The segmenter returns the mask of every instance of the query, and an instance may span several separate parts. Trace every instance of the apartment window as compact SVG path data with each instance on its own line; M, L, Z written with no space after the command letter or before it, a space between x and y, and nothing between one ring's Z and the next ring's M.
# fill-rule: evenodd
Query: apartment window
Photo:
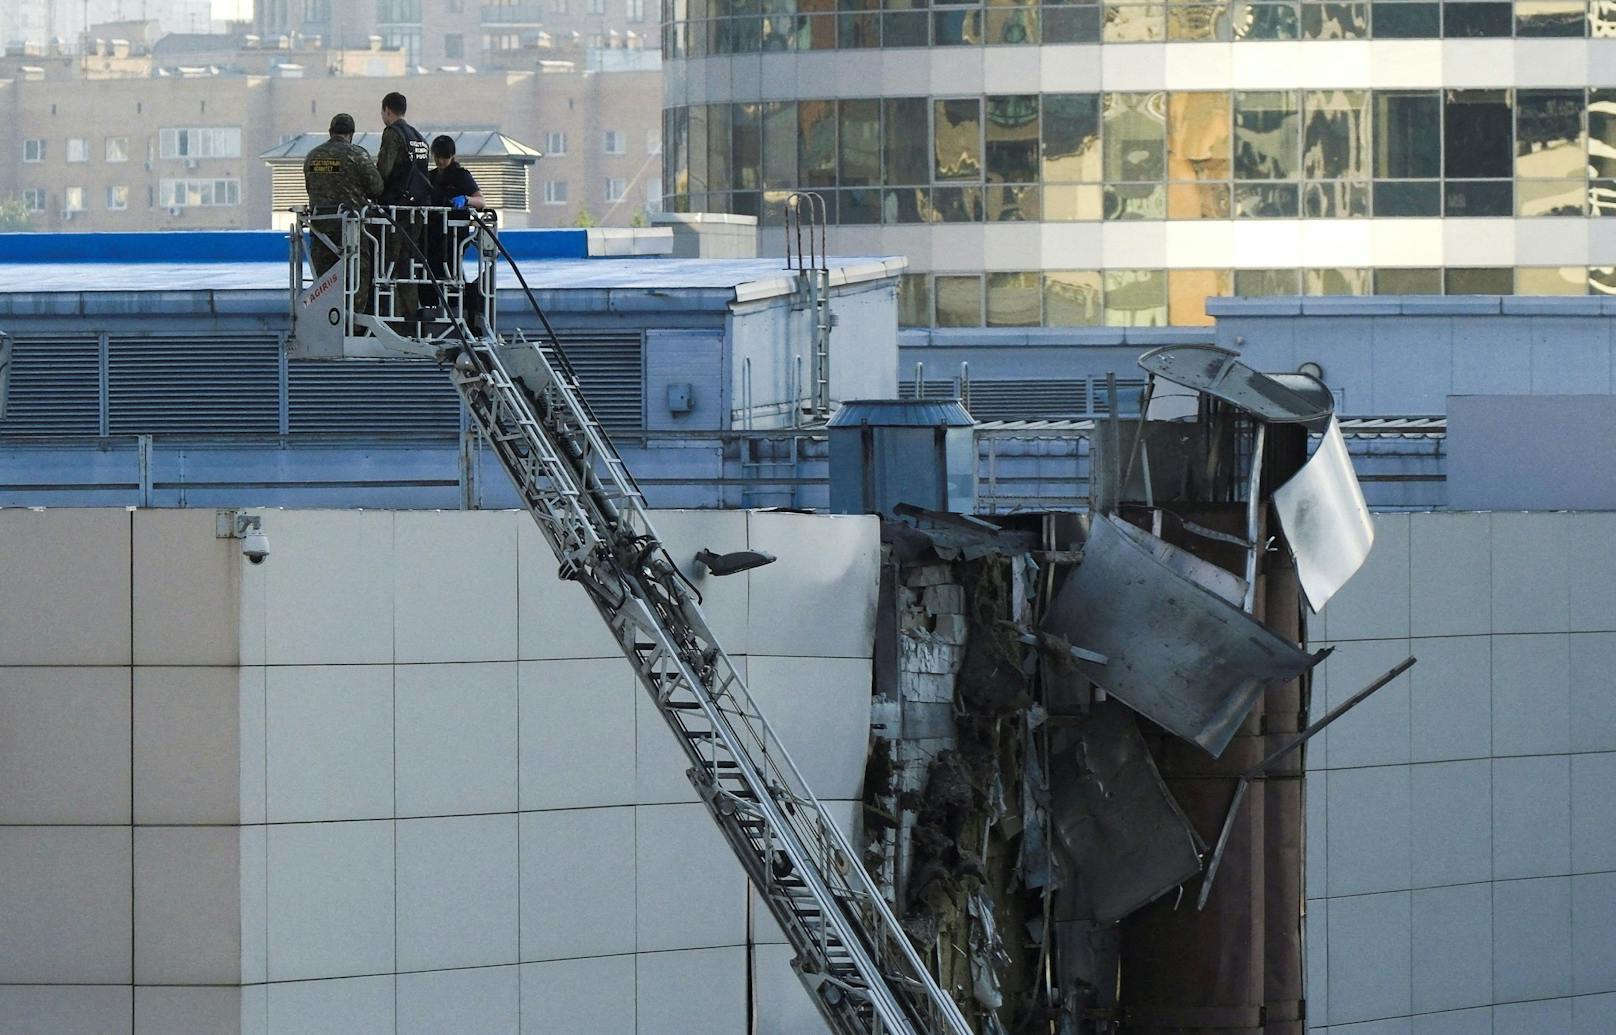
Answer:
M89 161L90 155L89 138L69 138L66 142L66 161L70 163L84 163Z
M210 179L194 178L170 179L164 178L159 183L159 204L164 207L232 207L240 204L240 181L236 179Z
M500 33L498 34L485 34L483 38L483 47L485 51L513 51L521 49L521 39L518 33Z
M630 23L640 23L645 21L645 0L627 0L626 5L626 20Z
M659 130L655 129L646 130L646 151L648 155L657 155L661 153L661 134Z
M69 212L79 212L85 210L85 192L83 187L66 187L63 193L63 210Z
M1508 90L1449 90L1444 95L1444 213L1451 216L1509 216L1514 214L1512 175L1514 158L1512 140L1514 116ZM1458 6L1486 6L1479 3Z
M1157 269L1116 269L1103 271L1104 305L1103 323L1112 326L1161 326L1167 324L1167 291L1165 271Z
M608 178L603 181L603 194L605 202L616 202L622 200L626 193L627 180L620 178Z
M620 131L614 130L606 130L603 136L603 150L606 155L619 155L626 154L626 135Z
M1440 178L1442 161L1441 144L1442 107L1440 95L1434 91L1411 92L1387 91L1375 93L1374 128L1374 212L1384 216L1436 216L1441 210Z
M1234 93L1233 155L1235 180L1232 207L1236 217L1297 217L1299 209L1300 128L1301 124L1300 97L1295 91L1253 91Z
M921 327L930 325L932 312L929 279L926 274L900 274L898 289L898 322L901 327Z
M1554 215L1583 215L1586 207L1588 161L1585 156L1587 143L1583 90L1524 90L1516 90L1516 141L1515 146L1516 214L1521 216Z
M421 0L377 0L377 21L386 23L397 22L419 22L421 18Z
M216 127L212 128L163 128L160 134L160 157L164 159L238 158L241 154L241 129L236 127Z
M30 163L44 162L46 155L46 140L36 139L26 139L23 144L23 161Z
M464 0L447 0L445 7L447 13L456 14L464 12Z
M647 184L645 190L645 211L652 214L659 213L663 210L663 199L660 182L653 180Z
M129 137L106 137L105 142L105 161L109 163L122 163L129 161Z
M421 50L422 32L420 28L386 27L382 33L385 48L401 50L405 53L407 62L411 64L416 63Z
M980 275L939 275L934 278L934 286L936 310L935 325L947 327L981 327L983 320L982 289L982 279Z
M557 157L567 155L567 140L566 133L561 131L547 131L544 136L544 150L546 157Z
M107 186L105 193L105 208L110 211L122 211L128 208L129 186Z
M588 0L588 13L592 15L604 15L606 12L606 0Z
M443 45L445 59L462 59L464 55L464 39L463 34L445 34Z
M987 292L986 321L989 326L1038 326L1041 322L1041 280L1038 272L987 273Z
M559 15L567 15L569 12L569 0L552 0L552 12Z
M568 203L568 181L549 180L544 183L544 203L548 205L562 205Z
M331 8L330 0L304 0L303 9L303 19L305 23L322 23L330 20Z
M1365 91L1330 90L1304 93L1304 116L1301 158L1303 215L1310 217L1344 217L1368 215L1370 166L1369 93Z
M46 191L42 188L28 188L23 191L23 203L27 211L36 213L45 211L47 203Z

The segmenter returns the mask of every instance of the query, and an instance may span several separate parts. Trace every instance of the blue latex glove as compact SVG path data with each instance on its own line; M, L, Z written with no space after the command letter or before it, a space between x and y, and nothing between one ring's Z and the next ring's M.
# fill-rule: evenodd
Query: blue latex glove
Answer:
M466 209L468 202L468 196L464 195L460 195L451 199L451 206L455 209Z

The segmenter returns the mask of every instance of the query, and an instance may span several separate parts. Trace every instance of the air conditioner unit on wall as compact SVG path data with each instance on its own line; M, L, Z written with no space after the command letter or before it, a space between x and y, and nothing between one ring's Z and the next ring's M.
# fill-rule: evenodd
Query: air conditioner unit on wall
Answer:
M180 216L183 212L183 208L178 206L171 206L167 211L169 216L174 217Z

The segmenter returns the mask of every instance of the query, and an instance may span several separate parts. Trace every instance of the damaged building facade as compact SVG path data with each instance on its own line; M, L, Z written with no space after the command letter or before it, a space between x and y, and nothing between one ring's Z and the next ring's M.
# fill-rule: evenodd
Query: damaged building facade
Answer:
M1212 346L1173 346L1145 353L1144 419L1104 421L1095 440L1096 493L1088 514L1041 512L988 521L955 512L946 431L932 450L905 439L917 430L970 423L957 402L849 403L831 424L832 503L884 512L882 587L876 637L874 740L864 788L868 863L888 881L909 932L982 1032L1303 1032L1307 1024L1303 940L1304 754L1313 670L1329 651L1307 652L1306 612L1323 606L1368 555L1374 534L1326 388L1304 375L1262 375Z

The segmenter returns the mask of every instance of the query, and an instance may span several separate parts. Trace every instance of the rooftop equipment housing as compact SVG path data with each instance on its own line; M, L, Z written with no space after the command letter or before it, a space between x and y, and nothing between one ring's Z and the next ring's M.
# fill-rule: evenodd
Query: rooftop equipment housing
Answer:
M828 423L830 463L830 508L833 513L876 513L896 517L895 507L905 503L929 510L969 514L975 512L975 421L959 400L913 399L905 400L856 400L845 402Z

